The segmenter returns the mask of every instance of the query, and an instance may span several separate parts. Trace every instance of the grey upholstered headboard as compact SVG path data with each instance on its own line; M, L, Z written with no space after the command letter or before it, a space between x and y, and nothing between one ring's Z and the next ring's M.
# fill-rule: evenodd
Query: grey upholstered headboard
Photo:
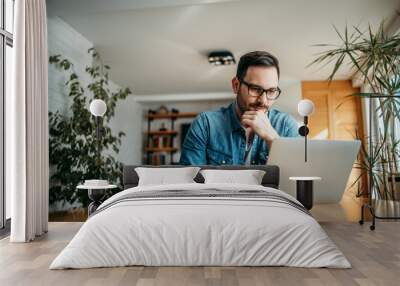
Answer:
M253 165L249 166L239 165L230 165L214 166L209 165L205 166L197 166L203 169L219 169L226 170L249 169L255 169L267 171L262 180L262 185L267 187L278 188L279 186L279 167L274 165ZM123 185L124 189L131 188L137 186L139 179L137 174L134 169L137 167L164 167L173 168L186 167L188 166L174 165L153 166L147 165L123 165ZM198 173L194 180L199 183L203 183L204 179L200 173Z

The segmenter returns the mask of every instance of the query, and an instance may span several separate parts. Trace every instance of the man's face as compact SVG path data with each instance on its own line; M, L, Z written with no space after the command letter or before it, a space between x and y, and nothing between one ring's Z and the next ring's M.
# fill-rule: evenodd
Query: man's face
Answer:
M257 96L255 92L252 92L253 89L257 90L257 87L267 90L274 89L278 88L278 74L275 67L250 66L247 70L246 75L241 83L237 77L232 79L232 87L235 94L237 94L237 102L239 106L241 113L248 111L258 111L267 112L275 102L275 99L268 99L265 91L261 96Z

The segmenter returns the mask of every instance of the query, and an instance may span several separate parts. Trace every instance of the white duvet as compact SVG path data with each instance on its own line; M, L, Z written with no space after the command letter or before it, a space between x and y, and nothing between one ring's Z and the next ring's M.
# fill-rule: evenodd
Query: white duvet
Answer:
M341 252L330 239L318 223L309 215L289 205L260 199L232 198L216 198L152 199L136 201L124 201L111 206L88 219L72 240L50 265L50 269L103 267L135 265L158 266L278 266L351 268L350 264ZM232 184L193 184L135 187L116 194L105 202L99 208L131 192L175 190L201 190L213 188L219 190L260 190L285 196L295 201L292 197L278 190L260 186Z

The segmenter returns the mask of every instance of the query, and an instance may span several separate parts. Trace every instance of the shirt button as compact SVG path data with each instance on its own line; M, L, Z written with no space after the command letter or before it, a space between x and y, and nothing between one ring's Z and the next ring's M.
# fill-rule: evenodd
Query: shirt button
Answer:
M225 164L226 163L225 160L221 160L223 161L220 163Z

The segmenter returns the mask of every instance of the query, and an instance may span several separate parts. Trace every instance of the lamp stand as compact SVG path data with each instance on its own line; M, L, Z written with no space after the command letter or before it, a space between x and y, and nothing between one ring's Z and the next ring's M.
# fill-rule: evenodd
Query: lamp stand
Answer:
M300 135L304 137L305 139L305 162L307 162L307 136L309 132L309 128L307 127L308 123L308 116L304 116L304 125L300 127L298 131Z
M100 156L101 138L103 133L102 126L103 119L101 116L97 116L95 117L96 125L96 132L97 150L97 164L100 165L100 160L101 156Z

